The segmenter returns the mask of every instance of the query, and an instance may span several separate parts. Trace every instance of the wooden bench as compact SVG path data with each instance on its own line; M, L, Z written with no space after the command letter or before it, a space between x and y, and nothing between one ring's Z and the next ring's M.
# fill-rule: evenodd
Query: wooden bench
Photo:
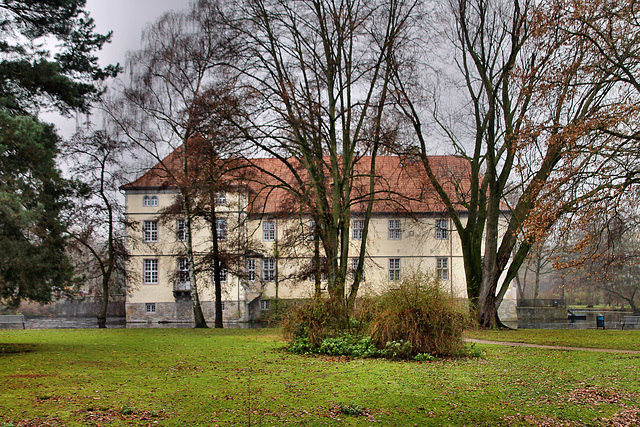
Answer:
M25 320L24 315L0 315L0 329L25 329Z
M624 330L625 326L634 325L640 325L640 316L623 316L623 318L621 322L621 329Z

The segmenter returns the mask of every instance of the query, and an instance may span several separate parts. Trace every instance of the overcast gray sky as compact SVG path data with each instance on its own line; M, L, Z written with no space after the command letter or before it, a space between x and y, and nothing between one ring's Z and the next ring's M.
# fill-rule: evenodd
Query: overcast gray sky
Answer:
M123 65L126 51L139 49L142 29L148 24L153 22L167 10L178 10L188 8L189 0L87 0L85 8L95 20L96 32L103 33L113 30L112 42L104 47L99 54L101 65L119 62Z
M100 66L117 63L124 64L127 51L140 49L141 32L146 25L153 22L166 11L186 9L189 4L189 0L87 0L85 9L95 21L97 32L103 34L113 30L112 42L106 45L98 54ZM55 114L43 114L43 120L55 123L63 137L69 137L74 133L76 124L74 119L64 119Z

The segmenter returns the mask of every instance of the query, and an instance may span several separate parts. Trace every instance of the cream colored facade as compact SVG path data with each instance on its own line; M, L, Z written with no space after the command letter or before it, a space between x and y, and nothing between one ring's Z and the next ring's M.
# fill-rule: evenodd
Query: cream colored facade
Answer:
M312 258L311 221L307 218L282 218L247 213L247 196L241 192L227 192L216 208L218 217L223 223L225 238L218 242L230 252L239 254L228 267L223 286L223 320L231 322L249 322L258 319L263 311L268 309L276 298L283 300L308 298L313 295L315 283L312 278L301 278L299 273L309 268ZM145 188L128 188L126 192L126 210L130 226L128 230L132 277L127 298L127 322L187 322L193 319L192 307L189 295L190 285L183 280L186 273L180 273L180 259L185 257L185 244L180 229L180 215L160 216L160 212L175 203L177 192L171 189ZM409 215L374 213L370 222L363 282L359 295L380 290L416 270L431 272L441 278L441 285L456 298L467 298L461 246L448 218L434 213ZM214 318L214 295L211 270L204 269L197 276L200 298L206 318L210 321ZM194 248L200 258L207 253L212 244L209 224L201 218L193 222ZM358 229L360 220L356 215L352 220L350 231L350 257L357 258L360 244ZM508 320L513 314L509 312L515 300L515 294L511 289L503 302L502 318Z

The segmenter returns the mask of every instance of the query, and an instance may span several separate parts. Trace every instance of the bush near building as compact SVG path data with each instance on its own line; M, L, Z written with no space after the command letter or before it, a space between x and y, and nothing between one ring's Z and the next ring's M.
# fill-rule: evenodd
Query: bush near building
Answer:
M389 287L381 294L360 300L360 307L346 325L332 315L330 302L326 300L314 300L292 307L287 313L282 324L284 334L291 342L289 348L293 353L320 354L335 356L342 355L356 357L381 357L396 359L430 360L434 358L468 355L462 337L463 330L472 324L466 308L461 306L439 287L439 281L423 272L416 272L406 278L394 287Z

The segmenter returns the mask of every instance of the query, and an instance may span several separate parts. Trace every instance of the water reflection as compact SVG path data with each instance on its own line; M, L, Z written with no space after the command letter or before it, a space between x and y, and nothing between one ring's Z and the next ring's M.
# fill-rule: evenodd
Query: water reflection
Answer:
M96 318L82 318L78 317L72 318L25 318L25 329L90 329L98 327ZM127 328L131 329L146 328L192 328L196 325L193 323L127 323L123 317L116 318L107 318L107 328ZM263 323L224 323L224 328L236 329L259 328L268 327Z

